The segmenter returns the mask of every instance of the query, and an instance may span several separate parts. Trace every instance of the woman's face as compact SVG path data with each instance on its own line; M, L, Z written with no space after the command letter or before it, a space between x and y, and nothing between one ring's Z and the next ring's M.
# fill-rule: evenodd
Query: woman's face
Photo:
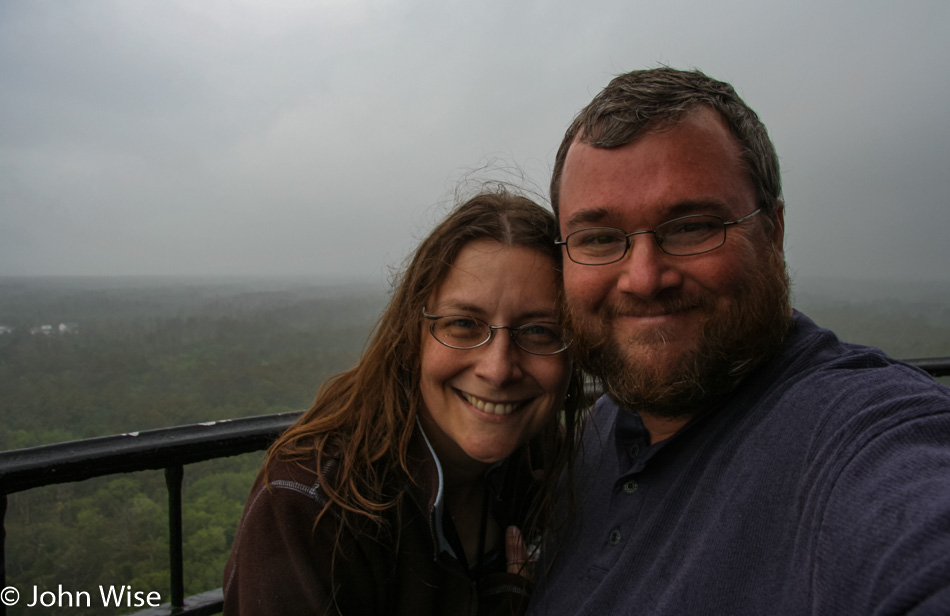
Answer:
M507 330L496 330L489 344L466 350L448 348L430 334L430 321L423 318L420 385L424 404L422 412L423 425L444 466L460 469L490 464L504 459L541 429L562 406L571 371L568 353L544 356L530 354L514 344ZM474 240L464 246L445 278L428 300L426 308L429 315L462 315L477 318L491 325L518 326L533 322L558 322L557 289L558 279L553 260L542 252L526 247L504 245L494 240Z

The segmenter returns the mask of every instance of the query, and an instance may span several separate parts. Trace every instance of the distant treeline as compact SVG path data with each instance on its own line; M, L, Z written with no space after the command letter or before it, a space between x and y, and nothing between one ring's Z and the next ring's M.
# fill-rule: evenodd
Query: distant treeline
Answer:
M383 290L372 288L309 287L267 290L242 285L150 287L121 286L90 289L45 283L34 288L0 286L0 324L14 328L12 332L0 335L0 379L4 420L0 426L0 448L9 449L59 441L205 421L308 408L321 382L354 364L386 298ZM43 321L75 323L79 333L66 335L31 334L27 325Z
M924 283L905 281L887 283L832 280L807 280L793 284L793 305L807 314L820 325L831 329L841 338L850 342L879 347L895 358L941 357L950 356L950 283Z

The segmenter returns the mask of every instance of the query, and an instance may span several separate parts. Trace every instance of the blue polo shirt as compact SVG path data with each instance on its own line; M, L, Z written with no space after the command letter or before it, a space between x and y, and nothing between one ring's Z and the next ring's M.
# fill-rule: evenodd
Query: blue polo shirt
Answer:
M844 343L797 312L788 340L779 355L752 375L728 398L666 440L652 445L638 415L621 409L604 396L595 406L576 473L577 507L568 525L546 551L529 615L687 614L748 615L950 614L950 390L917 369L890 358L877 349Z

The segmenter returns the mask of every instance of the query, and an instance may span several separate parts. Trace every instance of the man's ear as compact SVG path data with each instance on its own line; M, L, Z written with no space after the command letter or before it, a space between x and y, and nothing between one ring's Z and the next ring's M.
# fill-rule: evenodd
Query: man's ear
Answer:
M771 224L772 228L770 232L770 237L773 246L784 258L784 235L785 231L784 212L784 203L782 199L777 199L771 217Z

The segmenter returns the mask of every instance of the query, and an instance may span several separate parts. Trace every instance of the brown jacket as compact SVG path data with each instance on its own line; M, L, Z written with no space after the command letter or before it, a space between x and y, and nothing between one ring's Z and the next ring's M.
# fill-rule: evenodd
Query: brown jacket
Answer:
M401 516L399 532L380 537L379 532L354 533L344 529L341 536L342 552L332 558L339 522L332 509L314 529L314 521L326 502L313 468L304 469L294 463L276 462L269 469L270 489L260 473L251 491L224 574L224 616L262 616L329 615L341 616L404 615L458 615L485 616L521 614L526 606L530 586L521 576L505 573L503 557L495 569L474 580L466 567L450 553L451 539L446 540L435 511L440 482L437 463L418 429L410 451L418 469L415 483L407 481L409 498L403 498L399 517L393 510L386 516L394 525ZM535 487L528 474L515 471L519 451L510 461L492 470L489 477L494 517L503 526L523 523L526 506ZM448 516L442 517L443 524L452 525Z

